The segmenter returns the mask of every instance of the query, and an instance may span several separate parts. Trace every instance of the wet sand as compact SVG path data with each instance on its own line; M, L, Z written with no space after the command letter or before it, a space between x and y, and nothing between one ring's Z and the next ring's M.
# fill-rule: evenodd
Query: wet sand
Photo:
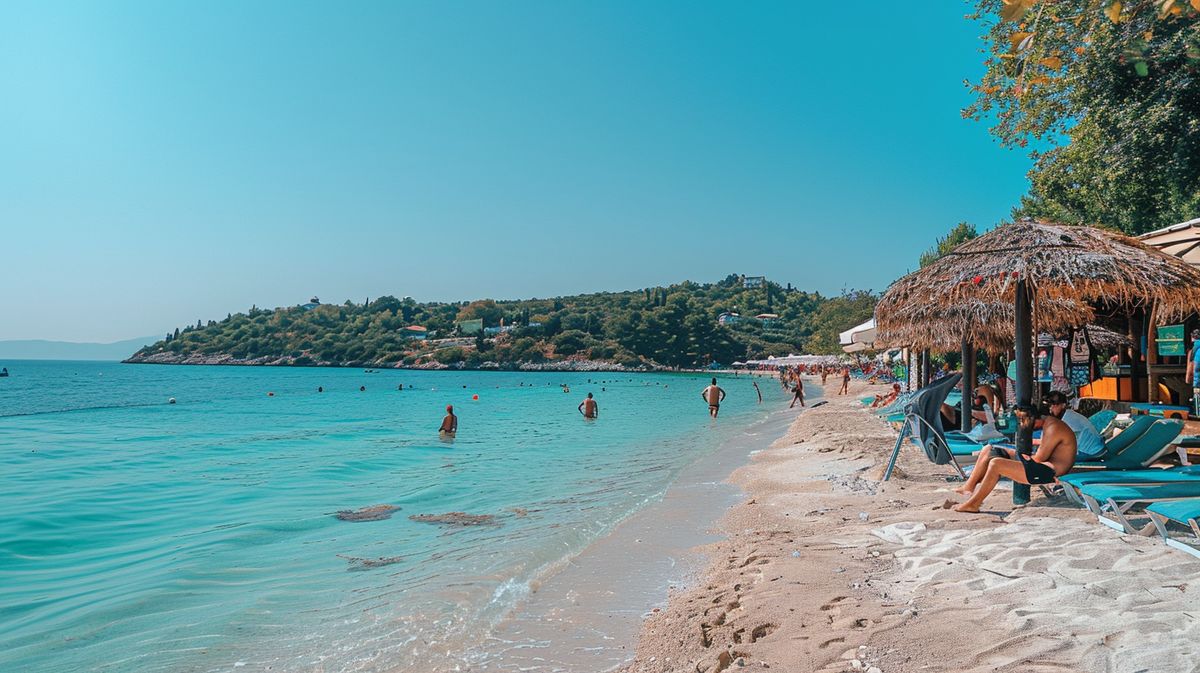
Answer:
M746 497L719 521L725 538L702 549L708 564L697 580L672 593L666 609L651 614L643 624L634 660L622 668L629 673L715 673L725 670L914 672L935 671L981 673L985 671L1064 672L1200 671L1193 654L1200 635L1200 562L1151 538L1121 535L1095 522L1094 517L1060 499L1035 495L1032 505L1013 511L1010 490L998 490L985 501L983 514L959 515L942 508L948 499L958 502L948 468L931 465L913 445L902 449L898 472L888 484L878 481L896 438L890 426L862 408L859 398L886 388L854 382L849 396L836 396L833 384L825 392L830 403L802 414L783 437L730 476Z
M491 629L489 637L465 655L473 671L608 672L629 662L644 617L665 606L669 590L685 585L702 571L705 558L697 552L698 547L722 539L712 524L745 496L738 487L728 482L728 474L747 463L749 456L785 433L800 409L788 410L774 378L760 378L758 384L764 388L764 408L772 410L768 419L754 423L713 452L685 468L659 501L645 506L532 588L528 596Z

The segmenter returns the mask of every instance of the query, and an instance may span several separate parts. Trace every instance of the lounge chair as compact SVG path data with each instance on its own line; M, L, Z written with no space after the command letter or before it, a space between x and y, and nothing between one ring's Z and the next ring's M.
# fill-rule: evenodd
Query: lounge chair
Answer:
M1170 483L1135 485L1088 484L1079 488L1079 493L1088 509L1097 515L1100 522L1123 532L1138 534L1149 534L1149 527L1137 527L1130 521L1129 512L1135 507L1159 502L1200 498L1200 475L1194 478Z
M1183 431L1184 422L1174 419L1157 419L1151 423L1145 431L1136 435L1130 442L1117 442L1138 426L1137 422L1105 445L1105 450L1099 460L1090 460L1077 464L1084 467L1095 466L1110 470L1127 470L1147 467L1175 448L1171 442ZM1141 418L1153 418L1148 415Z
M1091 485L1128 486L1140 486L1191 481L1200 479L1200 466L1195 465L1161 469L1157 468L1137 470L1098 470L1069 473L1058 478L1058 482L1063 485L1065 494L1071 499L1082 505L1086 505L1079 490L1083 487Z
M1146 508L1146 512L1166 544L1200 558L1200 549L1195 546L1173 538L1169 535L1168 524L1173 522L1190 529L1193 535L1193 539L1196 543L1200 543L1200 498L1194 499L1181 500L1153 503Z
M1135 441L1139 439L1159 420L1149 416L1138 416L1128 428L1106 441L1104 449L1101 453L1086 460L1078 461L1077 466L1105 467L1104 461L1110 457L1118 455L1130 447Z
M1100 410L1088 418L1102 438L1108 439L1111 435L1114 429L1117 413L1112 410Z

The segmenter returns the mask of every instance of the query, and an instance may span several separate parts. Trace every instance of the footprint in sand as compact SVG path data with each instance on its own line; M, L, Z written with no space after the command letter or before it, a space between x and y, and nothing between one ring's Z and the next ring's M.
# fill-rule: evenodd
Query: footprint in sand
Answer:
M751 631L750 640L751 643L755 643L768 635L778 628L778 624L770 623L758 625Z

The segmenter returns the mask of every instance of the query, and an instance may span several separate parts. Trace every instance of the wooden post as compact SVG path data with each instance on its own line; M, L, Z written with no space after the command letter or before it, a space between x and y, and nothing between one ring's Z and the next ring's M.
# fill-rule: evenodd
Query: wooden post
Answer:
M1032 339L1032 323L1030 289L1027 279L1021 278L1016 288L1015 313L1016 400L1018 405L1031 405L1033 396ZM1015 437L1016 451L1028 455L1032 455L1032 427L1019 426ZM1014 483L1012 500L1014 505L1027 504L1030 500L1030 486L1026 484Z
M1154 403L1160 402L1159 389L1157 375L1155 370L1158 363L1156 324L1157 319L1156 312L1157 305L1153 305L1145 324L1146 342L1146 347L1147 397L1149 402Z
M961 405L961 417L960 430L965 433L970 431L972 426L972 419L971 412L973 407L974 391L974 348L968 339L964 337L961 346L961 362L963 391Z
M932 377L932 370L931 353L929 349L923 349L921 356L922 360L921 373L921 378L922 388L928 386Z

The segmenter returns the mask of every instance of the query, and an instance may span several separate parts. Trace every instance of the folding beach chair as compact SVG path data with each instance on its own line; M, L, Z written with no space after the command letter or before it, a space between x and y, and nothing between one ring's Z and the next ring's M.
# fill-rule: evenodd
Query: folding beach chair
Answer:
M947 440L942 426L940 408L950 391L961 378L961 374L953 374L937 381L916 392L904 407L904 424L898 437L883 478L885 482L890 478L903 443L910 438L923 449L928 459L938 465L952 465L960 477L965 478L965 474L958 464Z
M1195 545L1200 543L1200 499L1191 499L1153 503L1146 508L1146 512L1166 544L1200 558L1200 549ZM1191 530L1194 544L1189 544L1171 537L1168 528L1168 524L1173 522Z

